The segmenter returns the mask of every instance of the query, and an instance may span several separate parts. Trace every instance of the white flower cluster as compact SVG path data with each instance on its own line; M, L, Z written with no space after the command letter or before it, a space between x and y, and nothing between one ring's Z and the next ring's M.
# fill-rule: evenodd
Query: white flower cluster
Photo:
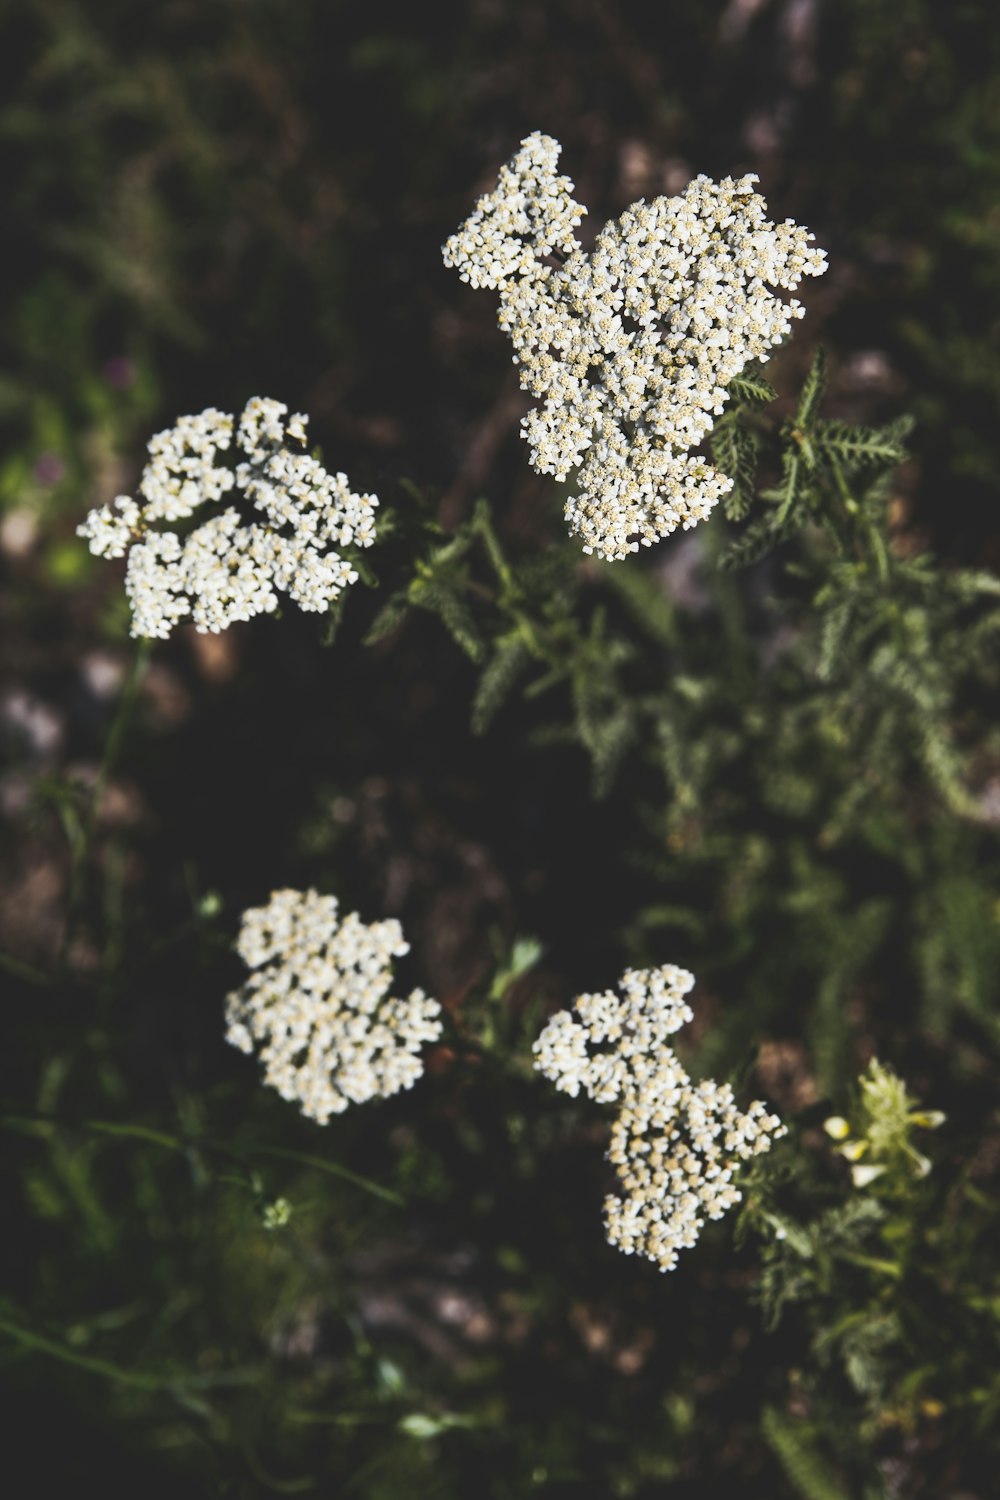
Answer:
M409 951L399 923L393 918L366 926L355 912L339 918L337 898L288 889L275 892L266 906L245 911L236 950L253 973L241 989L229 995L226 1003L227 1041L249 1054L258 1043L267 1083L321 1125L354 1104L409 1088L423 1074L420 1047L440 1037L440 1005L417 988L405 1000L386 997L392 981L391 960Z
M693 1247L706 1218L718 1219L742 1196L732 1181L738 1164L769 1149L772 1139L785 1133L785 1126L757 1100L741 1114L728 1084L693 1083L666 1039L693 1017L685 998L695 982L691 973L672 964L653 970L628 970L620 981L621 997L610 991L579 996L572 1010L554 1014L534 1045L536 1067L562 1091L575 1097L581 1088L597 1102L618 1104L607 1155L618 1176L621 1193L607 1196L604 1207L607 1239L625 1253L644 1255L665 1271L675 1268L679 1249Z
M244 457L234 470L216 463L217 456L231 446L235 418L215 409L180 418L175 426L155 435L147 445L150 456L139 483L141 502L125 495L91 512L78 530L96 555L128 558L125 587L133 610L132 635L166 638L179 619L189 615L200 632L220 632L236 621L275 610L281 590L306 611L323 611L358 575L336 549L350 545L367 548L375 539L376 496L353 494L344 473L332 474L304 451L307 419L275 400L252 397L241 415L236 436ZM219 501L236 487L262 519L247 520L232 506L213 514L185 536L155 526L185 520L205 504Z
M565 508L571 532L581 537L585 552L617 560L705 517L733 482L689 451L708 435L727 398L727 384L753 359L765 360L804 310L794 298L786 304L767 288L796 289L802 276L825 271L825 252L808 247L813 236L789 220L777 226L767 220L765 200L753 191L754 175L714 182L699 175L680 196L638 202L602 230L589 257L572 232L585 210L572 200L570 179L555 175L560 145L537 132L527 138L473 214L444 245L444 260L471 284L500 290L499 325L512 339L522 387L543 403L521 422L534 469L564 481L576 468L575 493Z

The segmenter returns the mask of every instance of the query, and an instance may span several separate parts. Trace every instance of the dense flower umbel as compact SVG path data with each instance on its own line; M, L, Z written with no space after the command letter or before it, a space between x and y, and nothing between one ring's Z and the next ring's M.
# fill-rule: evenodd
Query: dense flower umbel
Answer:
M718 1220L742 1196L732 1181L738 1164L769 1149L772 1140L786 1129L758 1100L741 1114L728 1084L693 1083L666 1039L693 1017L685 998L695 982L692 974L672 964L653 970L628 970L620 980L621 997L610 991L579 996L572 1010L554 1014L534 1045L536 1067L561 1090L575 1097L581 1088L597 1102L618 1104L607 1155L617 1174L621 1192L607 1196L604 1207L607 1239L627 1254L642 1254L665 1271L675 1268L679 1249L693 1247L706 1217Z
M132 635L166 638L178 620L190 614L197 630L212 633L278 607L278 591L286 592L303 610L322 611L358 575L336 549L350 545L367 548L375 539L376 496L353 494L344 473L332 474L304 451L307 418L299 414L287 419L287 407L274 399L251 398L240 417L236 439L245 456L235 470L216 464L217 455L231 446L235 418L214 409L179 418L175 426L155 435L148 444L150 458L140 479L140 502L125 495L91 512L78 530L96 555L128 558L125 587L133 610ZM221 501L235 487L261 519L247 520L232 506L216 512L185 536L155 526L186 520L201 506Z
M535 132L501 171L496 190L480 199L473 214L444 245L444 260L472 285L500 290L499 325L512 339L521 385L543 403L521 423L535 469L563 480L576 468L575 490L565 509L570 530L581 537L586 552L617 560L705 517L733 482L689 451L706 437L727 400L727 384L753 359L764 360L804 310L794 298L785 304L767 288L795 289L803 275L819 275L826 269L824 252L808 247L813 236L789 220L777 226L767 220L765 200L753 191L754 175L715 183L699 175L680 196L637 203L601 231L588 257L573 233L586 209L571 199L572 181L555 173L561 146L551 138Z
M404 1000L386 997L392 981L391 960L409 951L399 923L392 918L366 926L355 912L340 918L335 897L287 889L274 892L267 906L245 911L236 950L253 972L243 987L226 998L227 1041L250 1054L258 1044L266 1081L287 1100L299 1103L303 1113L322 1124L349 1105L409 1088L424 1072L419 1049L441 1035L440 1005L417 988Z

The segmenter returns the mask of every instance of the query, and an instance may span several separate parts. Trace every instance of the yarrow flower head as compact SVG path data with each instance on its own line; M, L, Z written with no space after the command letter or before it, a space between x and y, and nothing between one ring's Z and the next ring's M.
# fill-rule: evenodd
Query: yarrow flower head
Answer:
M419 1049L441 1035L440 1005L417 988L405 999L387 998L393 981L391 960L410 951L398 922L392 918L366 926L355 912L340 918L336 897L287 889L275 892L266 906L245 911L236 950L253 973L241 989L229 995L226 1002L227 1041L249 1054L258 1047L267 1083L321 1125L351 1104L394 1094L413 1085L424 1071Z
M139 487L140 500L120 495L112 504L93 509L78 529L96 555L117 558L128 554L125 588L133 610L132 636L166 638L179 620L189 615L200 632L220 632L236 621L276 610L279 592L287 593L304 611L323 611L358 575L339 549L369 546L375 539L375 495L353 493L343 473L330 474L305 448L307 418L275 400L256 397L247 402L235 433L243 457L234 470L216 461L232 445L235 417L214 409L179 418L175 426L153 436ZM216 511L185 535L159 527L185 521L203 507L219 503L233 490L244 494L248 516L231 505Z
M496 190L480 199L473 214L443 246L444 261L472 285L500 291L499 325L511 338L522 387L542 403L521 422L534 469L565 481L576 468L575 493L566 504L566 520L586 552L618 560L706 517L733 482L690 451L705 439L728 398L727 386L751 359L765 361L804 310L795 299L783 303L769 288L794 291L803 275L821 275L826 265L824 252L809 246L814 236L792 222L770 223L753 174L716 183L699 175L680 196L638 202L602 230L588 256L573 233L586 210L572 199L573 182L555 173L561 146L536 131L501 171Z
M695 983L692 973L671 964L654 970L627 970L620 983L621 996L609 991L578 996L571 1010L553 1015L534 1044L535 1067L563 1091L575 1097L581 1089L597 1102L617 1104L607 1156L615 1170L620 1191L605 1198L604 1211L607 1240L627 1254L639 1253L666 1271L675 1268L679 1249L693 1247L706 1218L718 1219L742 1197L732 1179L740 1163L769 1149L773 1139L785 1133L785 1126L758 1100L741 1113L729 1084L693 1083L666 1039L694 1017L685 998Z

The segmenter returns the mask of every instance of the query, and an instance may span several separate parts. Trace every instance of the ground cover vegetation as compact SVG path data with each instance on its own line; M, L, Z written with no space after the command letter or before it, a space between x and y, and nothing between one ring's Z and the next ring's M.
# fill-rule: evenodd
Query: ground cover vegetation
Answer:
M609 1496L925 1500L992 1495L998 1454L1000 805L997 355L1000 42L985 4L672 2L654 24L638 3L392 6L171 1L155 7L12 0L0 16L0 148L8 189L0 369L0 958L6 1037L0 1060L0 1357L12 1468L45 1495L97 1471L107 1495ZM695 283L663 377L648 330L662 289L644 237L672 246L670 281L682 286L701 222L758 236L766 219L808 226L821 249L791 338L779 307ZM510 261L510 194L474 216L517 151L546 224L531 256ZM616 265L634 279L605 316ZM562 362L531 341L543 317Z

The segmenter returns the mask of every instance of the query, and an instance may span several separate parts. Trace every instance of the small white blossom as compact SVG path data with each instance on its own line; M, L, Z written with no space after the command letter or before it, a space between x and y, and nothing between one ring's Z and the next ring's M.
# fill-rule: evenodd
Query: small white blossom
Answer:
M825 253L809 246L813 236L789 220L777 226L766 219L766 201L752 190L755 175L715 183L699 175L680 196L638 202L601 231L588 257L573 233L585 210L571 198L572 181L556 174L559 142L535 132L501 171L496 190L480 199L473 214L443 246L444 261L472 285L500 290L499 325L511 338L522 387L542 403L521 422L534 469L563 480L577 470L565 517L586 552L616 560L704 519L733 482L690 452L708 435L728 396L727 385L753 359L764 361L804 310L795 299L785 303L767 288L796 289L802 276L825 271Z
M240 417L236 436L244 457L233 470L215 460L232 445L235 418L214 409L179 418L175 426L153 436L148 445L149 459L140 481L140 502L125 495L92 511L78 529L96 555L128 558L125 587L133 610L132 635L166 638L178 620L190 614L197 631L220 632L236 621L275 611L282 591L306 611L322 611L358 576L338 550L347 546L368 547L375 539L376 496L353 493L344 473L332 474L305 452L307 418L299 413L287 419L287 407L274 399L251 398ZM246 516L232 506L217 512L186 533L155 529L155 524L188 520L200 507L218 502L235 489L246 498Z
M275 892L266 906L245 911L236 950L253 972L241 989L229 995L226 1002L227 1041L248 1054L258 1048L267 1084L321 1125L353 1103L390 1096L413 1085L423 1072L420 1048L441 1036L440 1005L417 988L405 999L386 998L393 981L391 960L410 951L398 922L392 918L366 926L355 912L340 918L336 897L287 889Z
M738 1164L769 1149L772 1139L785 1133L785 1126L757 1100L741 1113L728 1084L692 1081L666 1039L693 1017L685 997L694 985L693 974L672 964L655 970L627 970L620 983L621 996L610 991L579 996L570 1010L553 1015L534 1044L535 1066L561 1090L576 1097L581 1088L597 1102L617 1104L607 1156L616 1171L620 1192L606 1197L604 1208L607 1239L625 1253L643 1255L665 1271L675 1268L679 1250L693 1246L706 1218L718 1219L742 1197L733 1180Z

